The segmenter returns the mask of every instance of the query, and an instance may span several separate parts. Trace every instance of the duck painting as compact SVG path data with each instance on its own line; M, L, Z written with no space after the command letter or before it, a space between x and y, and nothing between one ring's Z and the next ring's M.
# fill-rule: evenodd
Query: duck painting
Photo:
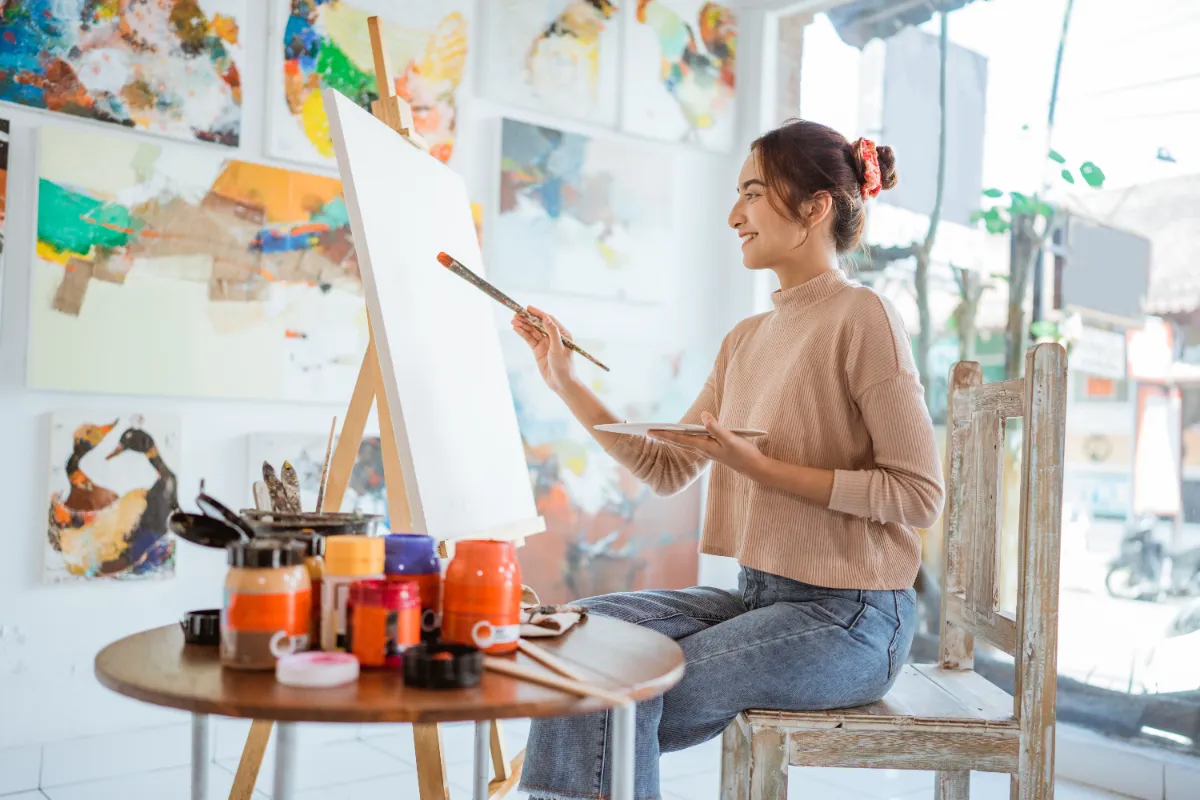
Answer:
M72 428L65 420L59 421L52 421L52 453L65 430L73 430L70 455L63 470L52 468L52 487L63 481L71 488L63 500L64 490L51 490L49 528L45 576L51 582L168 577L174 574L175 541L168 533L167 518L178 505L176 472L169 465L177 463L178 422L158 419L150 426L142 416L131 416L117 443L104 458L87 468L96 477L80 479L80 460L117 426L119 419L103 427L85 422ZM98 508L72 507L72 496L78 503L98 498L109 501ZM91 445L81 448L80 441Z

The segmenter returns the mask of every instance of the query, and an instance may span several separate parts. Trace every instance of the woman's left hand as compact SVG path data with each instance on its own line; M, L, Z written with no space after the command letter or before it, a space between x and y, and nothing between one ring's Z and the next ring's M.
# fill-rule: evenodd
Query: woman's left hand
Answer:
M710 413L704 411L701 420L708 432L708 436L670 431L650 431L650 438L667 442L703 456L752 478L767 459L753 442L722 427Z

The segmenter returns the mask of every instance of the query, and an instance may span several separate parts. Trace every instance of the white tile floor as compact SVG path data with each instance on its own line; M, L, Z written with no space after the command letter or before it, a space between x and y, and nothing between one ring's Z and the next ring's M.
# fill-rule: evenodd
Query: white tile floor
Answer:
M190 726L172 726L0 752L0 799L5 800L126 800L130 798L188 800L190 779L188 738ZM408 726L305 725L298 728L298 800L358 800L369 797L414 798L417 792L411 730ZM901 771L795 768L790 771L790 800L912 800L933 798L933 773ZM719 740L687 751L665 755L661 765L663 800L718 800ZM224 800L228 794L249 723L222 719L214 725L213 759L209 774L209 800ZM442 729L453 800L470 800L472 726L451 724ZM972 800L1007 800L1008 776L975 772L972 777ZM1056 796L1061 800L1096 800L1125 796L1060 780ZM271 742L255 794L256 800L268 800L273 789ZM506 738L513 753L523 746L528 727L527 721L506 722ZM513 800L525 800L523 795L512 793Z

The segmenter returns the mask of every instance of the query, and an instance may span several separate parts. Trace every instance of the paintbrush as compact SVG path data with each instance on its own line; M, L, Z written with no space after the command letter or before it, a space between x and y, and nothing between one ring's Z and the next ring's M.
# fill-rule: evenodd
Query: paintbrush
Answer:
M284 489L287 504L286 513L302 514L302 507L300 499L300 491L298 475L294 468L289 461L284 461L280 475Z
M262 467L263 480L267 487L271 503L271 510L280 513L286 513L288 509L288 502L284 486L277 475L275 470L269 462L264 461Z
M441 264L526 320L542 333L548 336L551 335L540 319L443 251L437 258ZM605 371L610 371L608 367L591 355L565 336L560 336L564 345L587 359Z
M320 514L323 510L323 506L326 484L331 457L336 428L337 417L335 416L332 421L327 446L327 450L320 478L318 493L316 504L316 512Z

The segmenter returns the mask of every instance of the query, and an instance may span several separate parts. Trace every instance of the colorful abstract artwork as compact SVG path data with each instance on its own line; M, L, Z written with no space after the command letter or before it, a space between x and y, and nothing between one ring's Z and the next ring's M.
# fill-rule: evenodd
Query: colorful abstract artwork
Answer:
M525 582L534 587L544 602L562 602L605 593L650 588L682 588L696 584L698 577L697 543L701 517L701 494L698 484L670 498L659 497L611 459L546 387L526 346L514 336L502 338L516 409L539 511L547 522L547 532L529 538L519 552ZM620 364L620 369L606 374L591 387L618 416L630 419L677 419L687 410L705 379L708 367L679 353L655 353L636 342L611 343L580 341L580 345L607 363Z
M5 227L7 196L7 182L9 139L10 128L8 120L0 119L0 275L3 274L5 239Z
M163 415L120 414L98 412L54 412L50 417L50 459L44 578L47 582L58 583L104 579L135 580L173 577L175 570L175 538L168 532L167 519L178 503L177 478L179 467L180 419Z
M0 100L110 123L177 138L238 146L240 137L242 104L240 29L246 9L246 0L9 0L0 4Z
M621 14L626 13L613 0L489 0L484 9L483 88L486 95L499 101L539 109L556 116L574 118L598 124L616 124L620 52L619 30Z
M263 461L271 463L278 471L286 459L296 470L300 481L301 503L305 510L315 510L328 439L328 434L280 433L251 434L248 438L248 465L250 482L261 479ZM386 532L388 523L388 511L380 440L378 436L366 436L361 442L341 509L347 512L357 510L364 513L381 515L380 527Z
M434 155L444 162L450 160L455 142L458 91L464 76L468 50L466 0L278 0L275 5L278 55L271 70L275 88L271 89L269 152L277 157L305 161L333 161L334 152L320 91L330 86L368 110L379 94L367 24L368 15L380 15L395 81L394 92L412 105L415 129L427 140Z
M218 154L43 125L40 134L37 252L34 267L29 376L33 388L143 395L162 395L343 403L349 398L368 339L365 305L340 182L332 178L222 158Z
M622 95L622 125L628 132L657 139L688 143L723 152L731 149L735 132L737 29L735 12L721 5L700 0L637 0L636 19L626 20L626 65Z
M503 123L500 200L491 239L489 275L499 286L641 303L659 303L669 294L672 257L673 176L671 162L653 149L624 142L584 136L506 119Z

